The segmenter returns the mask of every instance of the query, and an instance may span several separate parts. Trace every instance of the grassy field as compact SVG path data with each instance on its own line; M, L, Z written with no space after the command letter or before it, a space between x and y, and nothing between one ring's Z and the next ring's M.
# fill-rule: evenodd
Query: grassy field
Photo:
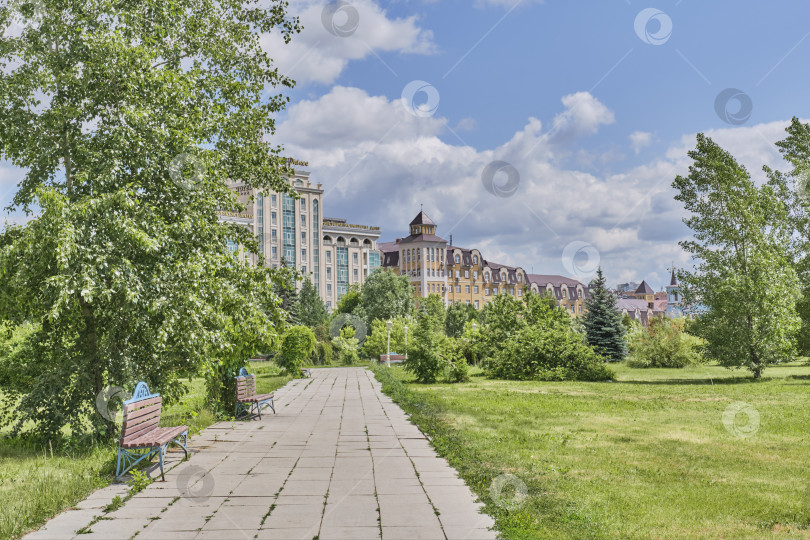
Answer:
M0 438L0 539L16 538L28 531L40 526L51 517L79 502L96 489L109 484L113 479L117 447L113 444L77 449L68 444L63 447L31 444L8 438ZM161 425L189 425L192 434L208 426L216 420L211 412L204 407L204 383L202 379L193 379L188 384L189 392L182 402L166 408L161 417ZM257 391L261 393L273 391L287 383L291 378L279 375L275 365L255 362L250 368L257 376Z
M763 381L756 382L744 373L713 366L682 369L633 369L617 365L617 382L599 383L557 382L553 383L496 381L474 376L471 383L418 385L400 368L375 368L386 392L401 404L486 503L504 538L810 538L810 367L795 364L767 369ZM506 488L493 500L492 481L502 475L513 475L526 486L527 496L522 502L514 493L515 479L507 476ZM749 403L757 413L743 414L723 413L736 402ZM749 421L758 413L759 423Z

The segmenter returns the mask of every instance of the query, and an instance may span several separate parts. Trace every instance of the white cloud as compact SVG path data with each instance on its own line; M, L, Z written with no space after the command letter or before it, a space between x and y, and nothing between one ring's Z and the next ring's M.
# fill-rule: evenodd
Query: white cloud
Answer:
M652 141L652 133L641 131L635 131L628 136L631 142L631 145L636 155L638 155L642 149L650 145Z
M338 78L351 60L358 60L386 52L395 52L417 54L432 54L436 49L431 31L420 28L416 16L392 19L372 0L353 0L350 4L334 13L323 12L329 2L308 0L293 0L290 4L289 14L298 16L304 28L300 34L294 36L289 44L284 44L282 37L277 33L263 35L263 45L282 73L294 79L301 85L311 82L331 84ZM327 24L330 28L345 29L346 36L336 35L327 30Z
M417 118L406 112L399 99L391 100L352 88L338 87L320 98L291 106L288 119L279 126L278 141L287 145L289 154L310 162L313 180L325 184L324 213L383 227L383 241L407 235L407 224L423 203L425 211L439 224L438 234L447 239L451 233L457 245L480 248L486 258L544 273L566 274L561 257L566 245L575 241L587 241L597 249L610 282L647 279L655 289L664 284L669 264L687 265L689 258L676 243L690 233L682 223L683 209L673 198L672 181L677 174L685 174L690 163L685 151L694 147L694 135L685 136L660 157L607 176L560 164L556 157L562 153L577 154L579 143L576 137L592 134L615 120L612 110L585 91L564 97L557 127L546 128L537 118L531 118L502 145L484 150L456 144L456 138L443 129L448 125L444 117ZM785 121L744 128L729 128L708 133L752 169L763 164L780 165L772 143L784 137ZM482 171L493 159L509 162L521 175L516 195L504 198L494 196L483 186Z

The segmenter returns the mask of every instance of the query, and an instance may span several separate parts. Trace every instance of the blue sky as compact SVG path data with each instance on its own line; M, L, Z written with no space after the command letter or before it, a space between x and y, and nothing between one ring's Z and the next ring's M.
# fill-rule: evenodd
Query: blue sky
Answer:
M287 47L273 34L263 41L282 71L299 81L273 140L285 145L290 156L309 161L313 181L324 183L324 214L383 227L383 241L407 234L407 224L421 205L439 224L439 235L453 234L456 245L480 248L487 258L542 273L562 274L587 280L598 263L612 282L647 279L656 290L667 281L666 267L690 264L676 243L689 235L681 221L684 212L672 198L671 180L689 166L685 153L693 146L695 133L705 131L730 150L758 177L762 165L782 166L774 145L791 116L809 118L810 4L805 2L693 1L645 3L619 0L576 2L522 0L402 1L347 0L338 5L310 0L292 0L290 9L301 17L306 29ZM493 160L509 163L520 177L512 196L494 196L482 183L482 173ZM728 88L738 89L752 109L735 124L724 121L716 111L716 97ZM424 81L439 106L412 114L428 95L417 92L413 101L403 100L403 90L413 81ZM0 199L22 172L7 167L0 169ZM735 115L740 104L732 99L722 111Z

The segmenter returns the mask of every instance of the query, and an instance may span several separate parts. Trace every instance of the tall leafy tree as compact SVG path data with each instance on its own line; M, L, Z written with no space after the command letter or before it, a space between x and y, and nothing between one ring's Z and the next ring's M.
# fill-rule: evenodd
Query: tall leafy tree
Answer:
M689 306L703 306L706 310L696 320L694 327L699 336L707 340L706 354L726 366L748 368L757 379L768 365L791 359L795 353L795 337L801 323L794 307L800 291L797 275L789 255L793 227L790 221L790 207L770 182L758 187L734 157L703 134L698 134L696 148L688 153L693 162L686 177L678 176L672 184L679 191L675 198L683 203L690 215L683 220L693 231L694 239L679 243L696 261L694 272L679 272L685 304Z
M184 391L178 377L203 370L208 374L210 395L217 399L238 367L256 351L275 346L281 319L272 286L279 278L265 267L246 264L227 249L233 240L255 253L258 247L247 231L218 221L218 210L242 210L223 178L260 189L289 190L282 177L289 172L279 149L262 138L275 130L273 116L287 100L271 88L294 85L293 81L278 73L261 44L260 34L276 30L288 41L300 28L282 0L196 0L56 1L3 3L0 13L0 156L27 171L12 204L39 215L26 226L8 229L0 240L0 309L11 321L31 320L38 329L30 339L37 353L15 367L4 390L6 420L19 429L32 420L37 429L56 436L65 424L80 432L90 416L101 431L111 435L113 426L94 411L95 398L106 385L130 387L141 378L171 401ZM21 17L31 21L22 32L6 32L12 21Z
M328 312L324 303L311 281L309 279L305 279L299 294L299 318L301 323L312 328L326 323L328 318Z
M776 143L785 159L792 165L792 169L784 173L766 168L770 183L782 200L786 201L790 209L790 219L795 233L791 237L791 256L801 285L802 293L796 308L802 320L797 342L800 353L805 356L810 356L810 124L803 124L799 119L794 117L786 130L788 136L783 140Z
M414 303L413 292L408 277L403 275L397 275L392 272L382 268L378 268L369 275L362 288L362 303L369 328L375 319L381 319L385 320L397 317L404 317L411 313Z
M430 293L425 299L421 300L421 308L423 308L434 325L434 329L438 332L444 332L446 313L444 304L440 296L435 293Z
M588 344L610 361L621 361L627 354L626 329L622 322L622 315L617 306L615 295L606 288L604 275L600 266L589 290L589 297L585 302L586 312L582 319L582 323L585 330Z
M465 305L453 303L447 309L444 328L445 334L450 337L458 338L463 334L465 325L468 319L468 313Z

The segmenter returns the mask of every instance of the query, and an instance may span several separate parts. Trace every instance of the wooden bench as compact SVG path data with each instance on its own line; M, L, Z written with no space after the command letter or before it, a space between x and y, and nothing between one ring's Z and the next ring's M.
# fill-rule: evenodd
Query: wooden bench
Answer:
M142 460L149 460L156 452L159 456L161 477L165 482L164 469L164 457L169 444L176 443L183 449L186 458L188 455L187 441L188 433L188 426L164 427L159 427L162 404L162 397L158 394L151 394L145 382L139 382L136 387L132 398L124 402L124 413L121 437L119 446L116 473L116 481Z
M252 418L257 417L261 420L261 407L268 404L275 415L274 400L274 394L256 394L256 387L255 376L249 374L245 368L241 368L239 374L236 378L236 406L235 415L237 419L244 417Z

